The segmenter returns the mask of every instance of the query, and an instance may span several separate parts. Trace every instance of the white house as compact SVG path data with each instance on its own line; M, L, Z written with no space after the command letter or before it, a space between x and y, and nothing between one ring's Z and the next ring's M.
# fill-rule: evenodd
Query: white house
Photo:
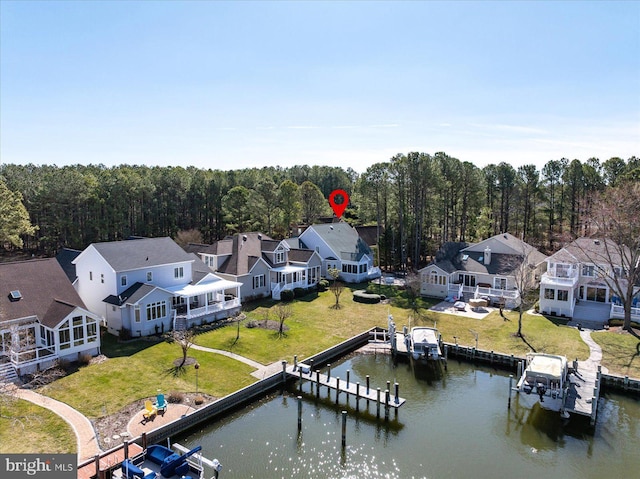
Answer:
M374 260L372 250L360 237L355 229L345 222L341 221L336 223L310 225L299 237L299 241L304 248L316 251L322 259L321 275L328 278L328 270L335 268L340 272L340 277L343 281L351 283L363 282L379 277L381 273L379 268L374 266Z
M586 238L579 238L547 258L547 272L542 275L540 287L539 310L545 314L583 320L605 321L611 318L624 318L624 310L619 300L611 290L606 279L606 275L621 275L621 261L616 261L617 246L609 240ZM640 308L635 306L632 310L632 320L636 321L640 320ZM612 269L608 262L609 258L618 264ZM640 300L635 300L636 306Z
M99 316L88 310L55 258L5 263L0 263L0 357L0 383L4 378L13 379L12 374L27 374L50 366L57 360L75 361L82 355L96 356L100 351Z
M194 255L187 253L170 238L164 237L90 244L73 262L76 268L76 289L89 309L102 317L110 333L119 334L123 330L134 336L145 336L227 317L239 311L241 305L240 284L216 276Z
M322 260L315 251L291 247L287 241L279 241L257 232L238 234L210 245L190 244L184 249L198 254L204 263L210 267L212 271L223 278L240 283L242 297L247 299L271 296L275 299L280 299L280 294L283 290L304 289L314 287L320 279Z
M439 298L463 298L486 297L495 303L504 301L505 307L512 308L520 303L519 293L516 288L514 272L522 263L525 258L532 267L532 271L539 274L543 269L546 256L530 245L508 233L502 233L475 244L452 242L445 243L437 253L434 261L419 271L422 295Z

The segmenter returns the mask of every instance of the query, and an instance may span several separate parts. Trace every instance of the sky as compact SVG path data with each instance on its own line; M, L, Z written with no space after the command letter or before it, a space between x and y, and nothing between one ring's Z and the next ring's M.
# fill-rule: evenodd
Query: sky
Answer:
M360 172L399 153L416 151L432 154L440 151L480 167L505 161L515 166L532 163L540 168L550 160L640 156L640 2L412 1L327 1L248 2L203 1L0 1L0 162L20 164L128 164L195 167L228 170L248 167L310 165L350 167Z

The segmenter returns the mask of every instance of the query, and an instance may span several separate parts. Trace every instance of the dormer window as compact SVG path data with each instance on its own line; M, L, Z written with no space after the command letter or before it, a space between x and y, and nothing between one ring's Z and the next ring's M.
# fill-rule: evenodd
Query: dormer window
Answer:
M275 254L275 263L283 263L285 260L285 255L284 251L277 251Z

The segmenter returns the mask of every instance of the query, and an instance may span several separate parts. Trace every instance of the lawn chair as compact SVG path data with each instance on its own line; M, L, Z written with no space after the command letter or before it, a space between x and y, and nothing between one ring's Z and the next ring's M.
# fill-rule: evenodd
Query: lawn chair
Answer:
M153 405L155 407L156 411L163 411L161 412L165 413L168 405L166 400L164 394L157 394L156 401Z
M154 419L157 413L157 409L151 401L152 400L146 400L145 403L145 410L143 414L143 418L148 421L149 420Z

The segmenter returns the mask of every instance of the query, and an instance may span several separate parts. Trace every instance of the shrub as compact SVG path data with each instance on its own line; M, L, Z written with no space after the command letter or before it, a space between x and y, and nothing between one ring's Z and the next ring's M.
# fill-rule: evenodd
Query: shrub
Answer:
M322 292L327 290L329 286L329 281L325 279L323 279L319 281L318 286L318 291Z
M124 341L130 340L131 338L131 331L127 328L121 328L119 331L119 340Z
M535 302L533 308L535 312L539 313L539 300Z
M360 290L358 291L354 291L353 296L353 300L357 302L369 304L375 304L380 302L381 298L380 294L375 294L367 293L366 290Z
M79 364L84 365L86 365L85 366L90 364L92 357L90 354L85 353L78 355L78 360Z
M166 399L170 403L176 404L181 403L183 402L185 397L183 392L176 391L173 391L169 392Z
M200 405L203 404L204 400L204 398L200 395L199 395L194 398L194 402L196 405Z
M280 293L281 298L281 301L288 302L293 300L295 296L295 294L293 290L285 290Z
M299 298L304 296L309 293L308 292L305 288L296 287L293 291L294 291L294 296L297 298Z

